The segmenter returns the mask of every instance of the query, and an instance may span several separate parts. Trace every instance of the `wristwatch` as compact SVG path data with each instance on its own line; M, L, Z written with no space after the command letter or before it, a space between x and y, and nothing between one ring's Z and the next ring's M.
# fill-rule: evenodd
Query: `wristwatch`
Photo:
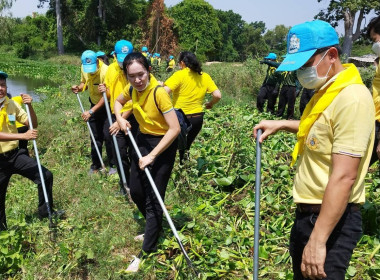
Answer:
M94 113L92 109L90 109L89 112L90 116L91 115Z

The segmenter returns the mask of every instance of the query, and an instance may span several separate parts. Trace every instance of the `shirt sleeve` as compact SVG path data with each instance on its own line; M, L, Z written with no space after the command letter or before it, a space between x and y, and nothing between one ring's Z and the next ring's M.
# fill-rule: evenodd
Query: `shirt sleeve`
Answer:
M167 113L173 109L173 107L171 99L169 95L164 88L160 87L157 89L156 96L156 100L158 108L160 109L163 114Z
M206 82L207 88L207 93L211 93L218 89L218 88L210 76L207 74ZM206 73L202 74L205 75L206 75Z
M81 83L86 83L86 79L85 75L83 71L83 67L81 65Z
M340 92L337 98L336 106L334 112L332 128L333 128L333 143L332 152L334 153L346 155L354 157L363 157L366 151L373 132L375 120L374 116L375 112L374 107L369 91L362 85L351 85ZM350 91L354 91L350 95L346 94Z
M170 88L171 91L174 91L180 86L181 82L181 71L176 72L170 77L165 81L164 85Z
M122 93L124 98L124 99L128 101L132 99L129 93L130 88L130 84L128 84L124 89Z
M377 67L375 76L372 83L372 88L373 100L375 105L376 113L376 118L379 122L380 120L380 63L378 67Z
M25 111L20 105L15 102L11 102L14 103L10 106L15 106L16 118L16 120L20 123L25 124L28 119L27 113Z

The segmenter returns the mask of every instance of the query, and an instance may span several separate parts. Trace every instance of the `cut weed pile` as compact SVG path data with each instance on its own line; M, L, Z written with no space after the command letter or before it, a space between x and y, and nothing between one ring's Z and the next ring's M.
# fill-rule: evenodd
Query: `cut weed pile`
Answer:
M144 230L144 220L134 205L128 204L124 198L114 194L119 190L117 174L107 177L100 175L90 177L87 173L90 166L90 141L86 126L80 117L80 110L76 97L70 92L70 86L79 81L79 68L71 65L48 63L45 70L45 63L12 59L0 62L0 69L11 74L21 74L36 78L40 76L59 82L60 87L39 89L48 97L41 102L33 104L39 118L39 135L38 142L41 160L54 174L54 201L57 208L66 210L68 219L58 222L56 243L51 241L48 234L48 220L39 221L37 217L37 190L33 183L18 176L12 177L7 196L7 213L10 231L0 233L0 273L4 279L189 279L191 274L168 224L164 221L164 230L159 242L159 250L144 261L141 272L132 276L123 272L134 255L139 252L141 245L132 239ZM259 114L255 108L254 97L241 88L231 92L234 85L225 82L220 87L225 99L222 103L206 113L204 127L192 148L189 161L182 167L176 164L170 180L165 202L190 258L202 273L202 279L251 279L253 271L253 251L255 159L255 144L252 135L252 126L264 118L273 118L269 115ZM263 144L262 159L262 195L260 225L260 279L292 279L291 262L288 250L288 241L295 209L291 195L294 170L289 167L291 150L296 137L286 133L281 133L270 138ZM354 252L347 275L348 279L380 279L379 250L380 178L376 167L371 168L366 181L367 201L363 208L364 234ZM242 71L242 76L262 82L262 74L246 67L232 67L228 64L209 65L208 73L222 68L226 77L238 77L236 71ZM84 106L88 106L88 96L86 92L80 96ZM240 82L244 87L254 82L245 80ZM243 104L234 100L252 100Z

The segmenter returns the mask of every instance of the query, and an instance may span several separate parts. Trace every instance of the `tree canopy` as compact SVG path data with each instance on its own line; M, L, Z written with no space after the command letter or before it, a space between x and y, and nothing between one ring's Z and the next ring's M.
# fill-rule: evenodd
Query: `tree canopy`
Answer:
M136 50L140 50L142 46L147 46L151 52L159 52L164 58L171 54L176 55L183 50L194 51L202 61L208 60L227 61L243 61L250 57L262 57L271 52L281 55L286 54L286 36L290 27L281 24L269 31L263 21L248 22L244 21L241 16L231 10L225 11L214 9L206 0L184 0L169 8L165 7L164 0L39 0L40 5L48 5L49 9L46 15L36 15L22 19L16 19L5 16L0 17L0 21L3 31L0 35L0 45L12 47L19 56L31 56L41 54L55 53L60 50L57 43L59 36L59 24L61 20L62 32L62 50L72 53L79 53L86 49L102 50L108 53L113 49L115 42L121 39L130 40L134 45ZM353 43L360 37L365 17L372 11L380 13L380 2L376 0L331 0L327 9L320 11L316 18L326 20L336 27L339 21L344 20L345 28L343 52L350 55ZM0 0L0 12L9 8L17 0ZM44 22L43 28L40 27L40 22ZM32 30L40 30L41 34Z
M336 27L339 21L344 20L344 29L343 54L350 55L354 41L358 40L360 36L363 29L362 23L366 16L373 10L379 14L380 12L380 0L331 0L327 9L321 11L317 14L315 18L327 21L333 26ZM316 1L320 2L323 0L318 0Z

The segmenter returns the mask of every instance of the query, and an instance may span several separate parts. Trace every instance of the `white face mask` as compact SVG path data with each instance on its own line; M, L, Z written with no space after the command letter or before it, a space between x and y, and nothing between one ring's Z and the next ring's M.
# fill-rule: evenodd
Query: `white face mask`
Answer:
M372 51L379 57L380 57L380 42L375 42L372 47Z
M329 69L325 76L324 77L320 77L318 76L317 67L326 55L328 51L326 51L319 62L315 65L310 67L305 67L305 69L301 69L297 70L297 77L300 83L304 88L309 89L318 89L323 86L326 82L328 74L332 66L332 64L331 64Z
M141 92L145 90L150 84L150 83L149 79L148 82L147 82L145 87L141 90Z

